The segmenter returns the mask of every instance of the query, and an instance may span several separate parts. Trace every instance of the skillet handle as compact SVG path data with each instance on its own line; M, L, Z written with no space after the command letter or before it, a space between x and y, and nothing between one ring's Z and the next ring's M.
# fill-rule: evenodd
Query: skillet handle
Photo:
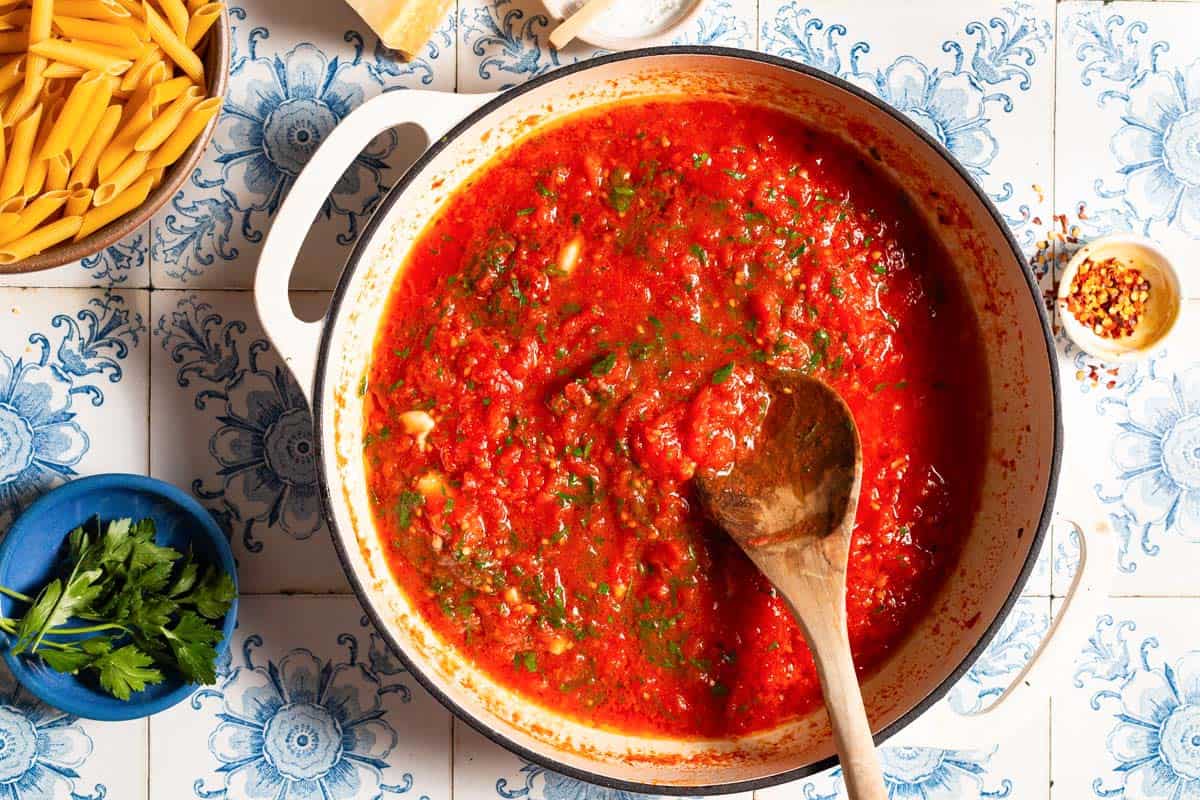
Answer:
M385 92L365 102L342 120L321 145L299 175L276 215L261 252L255 278L254 297L257 312L265 331L306 395L311 399L320 339L325 320L306 322L294 316L288 296L289 280L305 236L330 192L357 155L374 137L388 128L408 122L419 125L432 143L470 112L492 98L494 94L461 94L416 90Z
M1041 642L1023 669L1018 673L1004 692L984 711L961 715L941 700L924 714L913 728L897 737L898 743L964 749L989 749L997 743L1000 731L1013 729L1027 712L1027 703L1044 702L1070 671L1075 658L1085 645L1098 617L1103 613L1112 580L1112 567L1116 560L1114 536L1111 523L1099 508L1092 507L1085 513L1055 512L1055 521L1067 523L1076 529L1080 552L1078 568L1056 614Z

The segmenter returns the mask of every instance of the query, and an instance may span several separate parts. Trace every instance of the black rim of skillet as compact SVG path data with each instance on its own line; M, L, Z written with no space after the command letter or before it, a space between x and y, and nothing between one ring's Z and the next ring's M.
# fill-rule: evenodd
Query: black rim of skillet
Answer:
M1050 522L1057 487L1063 442L1059 373L1055 346L1040 289L1025 262L1025 257L997 209L959 162L938 142L896 110L852 84L809 66L768 54L736 48L708 46L669 46L645 48L605 55L559 68L508 90L476 109L429 146L389 191L359 235L332 296L326 320L336 319L363 251L397 199L424 168L455 139L482 118L514 98L557 79L603 65L640 58L679 55L706 55L753 61L796 72L849 93L905 126L960 175L1008 241L1012 256L1024 276L1039 318L1050 371L1053 400L1053 449L1049 479L1041 513L1026 560L999 612L956 668L919 703L873 737L879 745L911 723L945 695L982 654L1011 611L1033 569ZM808 765L759 778L723 783L691 786L663 785L617 779L571 766L518 744L465 710L436 686L418 663L401 648L369 600L369 594L354 573L333 516L320 435L314 435L323 510L337 552L350 583L372 623L416 680L455 716L487 738L528 761L576 779L606 787L640 793L676 795L724 794L765 788L807 777L837 765L836 755ZM326 367L330 346L329 325L322 332L316 364L313 391L313 421L318 431L322 417Z

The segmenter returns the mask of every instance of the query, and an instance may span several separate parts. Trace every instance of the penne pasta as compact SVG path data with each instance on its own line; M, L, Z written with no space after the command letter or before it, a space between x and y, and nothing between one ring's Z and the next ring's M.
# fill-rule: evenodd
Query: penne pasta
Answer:
M189 12L182 0L156 0L171 28L180 39L184 39L189 22Z
M6 107L2 121L4 125L12 125L29 113L40 100L45 81L41 71L45 64L44 60L36 56L28 56L25 80L21 88Z
M107 86L107 82L101 73L93 71L86 74L74 85L54 124L53 129L43 145L37 152L37 158L46 159L63 154L67 149L73 135L78 132L92 99L103 86ZM104 97L104 104L107 105L108 97Z
M24 182L26 172L35 141L42 113L42 106L38 105L14 126L12 137L12 145L9 151L3 175L0 179L0 201L6 201L18 195Z
M69 64L58 62L51 62L45 69L43 74L46 79L68 79L81 77L88 71L81 67Z
M143 52L123 76L120 88L125 91L131 91L137 87L141 79L148 69L155 63L161 63L165 56L160 48L156 45Z
M105 205L96 205L85 214L83 224L75 235L77 241L89 235L144 203L153 186L154 178L153 174L144 174L127 188Z
M79 42L51 39L29 45L30 52L48 59L78 66L91 70L99 70L108 74L121 75L132 66L133 62L110 54L103 53L89 47L81 46Z
M44 82L40 97L43 103L47 100L62 98L67 86L67 81L62 79L51 79L47 78Z
M55 0L54 7L55 13L81 18L103 20L110 20L127 19L131 16L129 11L114 0Z
M162 145L170 135L179 125L189 110L203 100L203 94L198 87L192 86L167 106L145 129L134 142L134 151L152 151Z
M70 141L66 148L69 164L75 164L83 150L96 131L108 107L112 92L112 81L102 79L89 99L87 109L76 130L70 133Z
M68 16L61 16L56 14L53 20L55 26L68 38L111 45L130 50L139 50L143 43L134 30L124 25Z
M0 247L24 236L31 232L60 208L66 201L69 193L65 191L49 191L36 198L19 213L18 220L0 236Z
M126 159L108 178L103 180L95 190L93 196L93 205L98 207L106 204L111 201L145 173L150 156L149 152L138 152L134 151Z
M193 107L187 114L176 129L155 152L147 165L148 169L165 168L178 160L220 110L222 102L219 98L208 98Z
M24 75L25 56L21 55L12 59L0 67L0 92L6 92L11 88L22 82Z
M31 8L16 8L0 15L0 20L9 25L6 29L27 28L31 20L32 12Z
M190 19L185 37L185 44L190 48L195 50L206 33L219 18L224 8L223 4L218 2L211 2L200 6L194 10Z
M29 25L28 45L40 42L50 37L52 32L53 0L32 0Z
M24 196L32 198L42 191L49 166L45 159L37 157L44 145L52 129L59 108L56 101L47 103L43 103L43 110L38 133L26 171L21 191Z
M133 18L144 21L145 17L142 7L141 0L116 0L116 2L127 10Z
M64 218L36 230L31 233L0 248L0 265L8 265L22 260L41 252L47 248L71 238L75 235L82 225L82 217L75 216Z
M47 174L45 182L45 190L50 191L63 189L67 187L70 171L70 163L66 154L61 154L47 159Z
M179 76L155 85L151 88L149 96L150 102L156 107L172 101L182 94L190 87L195 86L187 76Z
M125 48L109 44L78 39L74 39L70 42L78 47L103 56L108 56L123 60L132 60L141 55L144 50L153 46L146 42L139 42L135 47Z
M187 47L184 42L152 7L143 1L143 9L148 31L152 40L160 46L168 58L172 61L197 84L203 84L204 80L203 65L195 52Z
M89 188L83 188L70 191L63 211L64 216L75 216L84 214L91 205L93 190Z
M69 189L85 188L91 185L95 177L98 160L113 139L121 119L121 106L113 105L106 109L92 137L87 141L72 170L68 184Z
M167 62L163 61L157 61L151 65L142 76L136 91L141 91L138 95L139 99L143 99L147 98L152 87L166 81L173 72Z
M10 54L24 52L28 46L29 38L29 34L25 31L4 30L6 31L0 31L0 54Z
M195 48L201 48L226 8L224 2L197 0L0 0L0 267L12 264L70 239L81 240L144 204L152 191L163 183L168 171L212 124L221 110L221 99L204 96L205 68Z

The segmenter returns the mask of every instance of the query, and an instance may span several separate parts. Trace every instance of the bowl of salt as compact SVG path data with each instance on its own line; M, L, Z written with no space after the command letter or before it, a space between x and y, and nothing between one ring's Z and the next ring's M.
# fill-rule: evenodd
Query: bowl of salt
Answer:
M615 0L612 7L603 12L579 32L578 39L599 48L611 51L621 51L674 43L687 27L701 12L707 0ZM542 0L551 17L561 20L576 12L585 4L586 0Z

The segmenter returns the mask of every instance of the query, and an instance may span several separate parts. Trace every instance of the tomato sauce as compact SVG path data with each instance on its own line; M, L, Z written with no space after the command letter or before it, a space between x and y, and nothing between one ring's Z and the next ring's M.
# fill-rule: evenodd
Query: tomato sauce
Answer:
M820 702L819 687L803 636L768 582L699 509L691 479L698 470L722 470L753 447L769 400L764 381L779 370L801 370L830 383L851 407L863 439L865 471L848 572L849 634L860 673L879 665L923 613L954 560L976 510L988 429L985 372L976 322L945 257L898 190L856 152L774 110L719 101L662 101L615 105L570 119L517 143L480 171L430 222L390 295L367 378L364 451L375 520L389 548L393 575L436 631L494 678L544 705L617 730L677 736L730 736L775 726Z

